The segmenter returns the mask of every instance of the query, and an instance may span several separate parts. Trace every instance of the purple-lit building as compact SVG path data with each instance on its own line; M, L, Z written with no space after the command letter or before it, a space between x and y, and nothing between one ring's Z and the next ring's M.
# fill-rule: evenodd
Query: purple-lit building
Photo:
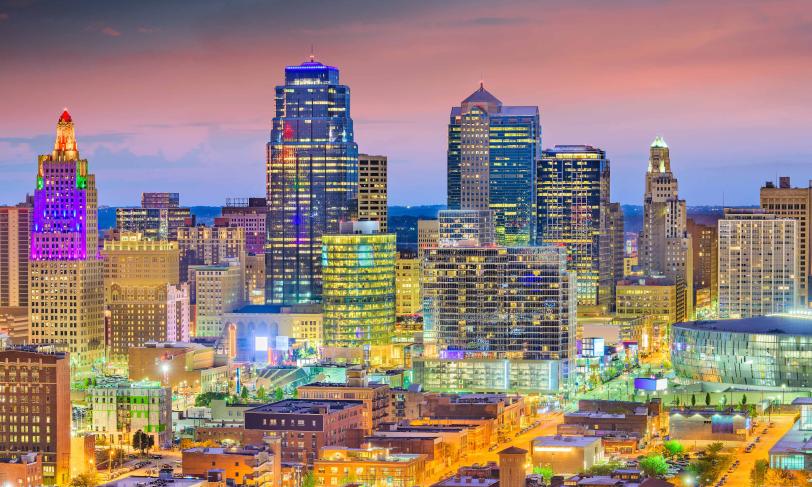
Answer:
M94 175L88 172L88 161L80 158L72 118L66 109L58 119L55 145L51 154L39 155L30 244L30 290L29 311L31 322L29 337L32 344L55 343L71 354L72 371L84 370L103 355L104 338L103 295L103 271L98 249L97 197Z
M245 251L249 254L265 254L267 209L266 199L261 197L227 199L226 206L222 207L222 224L229 227L239 227L245 229Z

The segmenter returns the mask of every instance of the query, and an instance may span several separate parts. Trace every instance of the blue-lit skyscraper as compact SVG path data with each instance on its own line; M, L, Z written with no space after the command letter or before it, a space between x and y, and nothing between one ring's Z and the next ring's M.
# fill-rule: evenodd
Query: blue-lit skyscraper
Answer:
M358 151L353 135L353 124L350 115L350 88L339 83L339 69L314 61L311 56L311 61L285 68L285 84L276 87L276 108L267 155L268 246L266 256L266 300L274 305L321 301L321 271L320 266L322 235L339 232L339 222L351 220L357 210L358 164Z
M480 84L480 88L451 110L448 137L448 209L493 210L496 238L499 244L511 246L529 245L534 237L534 195L536 159L539 155L541 139L541 129L538 106L506 106Z

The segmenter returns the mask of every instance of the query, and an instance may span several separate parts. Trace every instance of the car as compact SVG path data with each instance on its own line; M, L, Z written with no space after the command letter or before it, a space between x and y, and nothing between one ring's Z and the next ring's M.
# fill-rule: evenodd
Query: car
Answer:
M154 454L149 457L152 459L161 459L163 458L162 455L156 454Z

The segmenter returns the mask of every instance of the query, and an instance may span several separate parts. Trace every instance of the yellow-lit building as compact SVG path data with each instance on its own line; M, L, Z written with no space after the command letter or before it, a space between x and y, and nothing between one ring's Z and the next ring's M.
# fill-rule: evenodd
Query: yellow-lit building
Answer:
M377 222L348 222L341 225L342 233L322 236L323 319L325 351L329 357L333 352L348 355L333 358L360 358L374 362L386 359L395 325L395 272L396 238L394 234L377 233Z
M395 275L396 293L396 316L403 316L415 315L421 312L420 289L420 260L416 258L404 258L398 257L396 260Z
M642 316L651 325L651 343L657 343L667 338L670 325L686 320L686 312L682 301L678 299L678 292L682 292L681 286L677 284L671 279L663 277L643 277L619 281L617 285L617 316L622 317Z
M396 454L385 448L376 448L356 449L339 446L322 448L319 459L314 461L314 472L317 486L337 486L356 482L367 487L410 487L424 484L424 477L427 459L425 454Z
M265 268L265 254L247 254L245 258L246 301L250 304L261 305L265 304L265 281L266 277Z
M388 209L387 202L387 157L380 155L359 154L358 159L358 221L378 221L380 231L386 234L387 230Z
M178 281L179 252L177 243L165 240L147 240L139 233L121 232L116 240L105 240L102 255L104 260L105 304L109 318L108 346L110 357L116 360L126 361L128 350L133 347L138 347L149 341L189 341L189 293L187 284L180 285Z
M631 257L625 257L623 261L624 267L624 277L631 277L633 276L640 277L644 275L643 271L639 268L638 263L638 258L636 255Z
M196 307L195 336L202 336L217 337L221 335L225 323L224 315L233 311L244 304L244 276L240 263L234 258L232 261L219 265L190 266L189 271L193 281Z

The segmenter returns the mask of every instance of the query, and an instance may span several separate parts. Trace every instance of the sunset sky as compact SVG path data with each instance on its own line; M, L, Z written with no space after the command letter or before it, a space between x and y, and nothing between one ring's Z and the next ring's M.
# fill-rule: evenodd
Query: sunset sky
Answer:
M137 205L141 191L179 191L183 205L220 204L229 196L264 196L265 147L273 114L273 87L282 82L284 66L305 61L313 44L317 60L340 68L342 81L353 89L351 111L360 152L389 155L390 204L439 204L445 202L446 128L450 108L477 88L481 77L489 90L506 104L540 106L544 148L559 144L589 144L606 149L612 165L612 200L641 205L649 142L661 134L671 147L672 165L688 204L733 204L757 204L760 184L779 175L791 175L798 186L812 179L812 5L807 1L564 0L552 1L229 1L52 2L0 1L0 161L4 183L0 188L0 203L15 203L34 190L37 154L51 151L56 120L67 105L76 123L79 149L96 175L101 205Z

